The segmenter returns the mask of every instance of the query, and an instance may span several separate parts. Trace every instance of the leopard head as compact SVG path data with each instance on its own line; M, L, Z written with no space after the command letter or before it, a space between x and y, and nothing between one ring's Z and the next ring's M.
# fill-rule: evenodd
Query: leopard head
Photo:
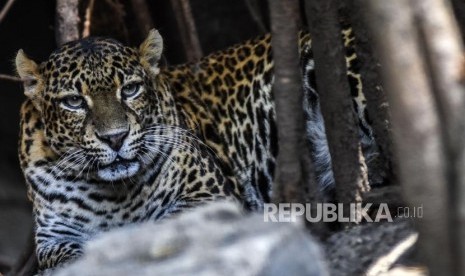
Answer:
M57 162L68 163L69 169L84 172L101 181L119 181L136 175L156 160L168 144L163 139L169 126L178 125L177 112L171 95L165 91L162 82L158 81L159 63L163 47L163 41L158 31L152 30L139 48L128 47L114 40L99 38L86 38L68 43L52 53L46 61L38 64L26 56L21 49L18 53L16 59L17 72L24 82L24 92L41 116L47 143L57 155Z

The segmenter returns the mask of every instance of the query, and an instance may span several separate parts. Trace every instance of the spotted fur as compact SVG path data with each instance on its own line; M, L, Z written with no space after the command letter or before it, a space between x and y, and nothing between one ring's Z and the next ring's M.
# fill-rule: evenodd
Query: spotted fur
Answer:
M207 201L227 198L238 201L250 209L258 209L270 199L276 156L278 152L274 105L271 90L273 82L273 65L269 34L205 57L197 63L159 69L158 64L162 51L162 40L158 32L153 31L138 49L125 46L111 39L90 38L68 43L50 55L47 61L37 64L20 51L16 59L17 70L24 82L27 99L21 108L21 128L19 154L35 216L37 253L40 269L50 268L80 255L84 243L100 232L116 227L148 220L159 220L187 208ZM308 130L322 187L333 186L330 159L315 87L309 35L303 34L300 41L308 123ZM352 85L355 111L360 116L361 136L371 138L371 131L364 118L364 103L359 75L349 72L349 78L356 78L356 86ZM353 55L347 55L349 67ZM344 39L351 39L349 33Z
M335 184L332 168L331 158L328 145L323 117L321 111L317 89L312 49L310 36L305 32L300 33L301 70L303 75L304 107L306 118L307 136L311 144L312 156L314 163L319 185L322 190L330 190L334 188ZM371 172L376 170L370 166L378 155L379 149L373 137L373 132L369 122L366 107L366 100L363 91L363 85L360 73L359 65L355 51L355 39L353 35L352 30L349 28L342 31L342 37L346 53L346 65L348 69L347 73L353 102L354 111L357 115L359 127L359 139L365 160ZM371 185L377 185L382 183L383 179L374 175L369 174L369 181Z

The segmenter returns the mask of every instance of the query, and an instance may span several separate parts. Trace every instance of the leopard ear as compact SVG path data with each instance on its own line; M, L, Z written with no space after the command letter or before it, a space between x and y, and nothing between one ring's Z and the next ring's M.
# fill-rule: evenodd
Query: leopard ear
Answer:
M160 60L162 54L163 48L163 40L160 34L156 29L151 29L147 37L144 41L139 47L140 61L143 66L149 70L154 75L159 74L159 68L158 64Z
M16 70L18 74L23 82L24 88L24 92L26 96L32 99L37 98L38 92L38 87L40 79L41 79L39 71L39 67L36 62L31 59L27 57L22 49L18 51L15 61Z

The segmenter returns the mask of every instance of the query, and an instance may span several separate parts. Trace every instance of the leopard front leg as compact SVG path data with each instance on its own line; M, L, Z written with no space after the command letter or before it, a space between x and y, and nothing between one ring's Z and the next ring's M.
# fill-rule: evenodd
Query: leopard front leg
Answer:
M37 249L36 251L39 264L39 270L54 268L61 264L63 264L68 261L76 258L82 255L82 243L80 242L69 240L63 239L65 240L59 240L48 242L37 242Z
M36 252L40 271L47 269L54 268L82 255L84 242L88 240L88 234L84 232L80 226L57 216L53 214L36 214L35 220L36 226L35 238L36 248Z

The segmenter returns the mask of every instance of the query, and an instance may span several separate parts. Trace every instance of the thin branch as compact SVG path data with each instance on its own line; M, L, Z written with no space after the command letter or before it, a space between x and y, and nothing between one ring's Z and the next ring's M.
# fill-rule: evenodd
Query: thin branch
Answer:
M195 21L193 17L189 0L171 0L171 4L173 8L178 26L180 31L181 39L185 50L186 56L188 62L192 62L200 59L203 55L201 46L195 24Z
M16 0L8 0L8 1L0 12L0 21L1 23L6 16L12 6Z
M78 27L80 20L79 18L78 7L79 0L57 0L56 5L56 30L55 28L56 36L56 41L58 46L60 46L67 42L79 39L79 27Z
M0 80L10 81L17 82L22 82L21 78L10 75L2 74L0 74Z
M95 1L96 0L90 0L87 8L86 8L84 25L83 28L82 37L86 37L90 36L91 30L91 25L92 17Z

